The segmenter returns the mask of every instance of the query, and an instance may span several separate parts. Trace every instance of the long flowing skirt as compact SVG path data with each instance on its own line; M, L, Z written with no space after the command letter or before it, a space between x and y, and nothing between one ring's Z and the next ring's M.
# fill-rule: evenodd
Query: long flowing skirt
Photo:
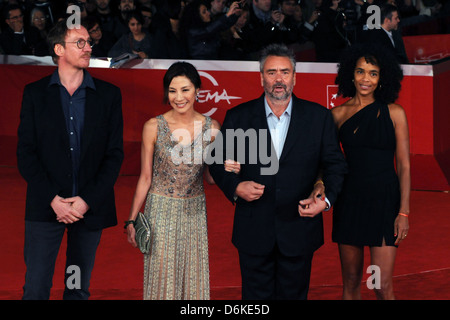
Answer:
M207 228L206 205L204 194L193 198L175 198L149 193L146 203L144 213L150 221L152 233L151 248L150 253L144 256L144 285L143 296L144 300L210 300L208 243Z

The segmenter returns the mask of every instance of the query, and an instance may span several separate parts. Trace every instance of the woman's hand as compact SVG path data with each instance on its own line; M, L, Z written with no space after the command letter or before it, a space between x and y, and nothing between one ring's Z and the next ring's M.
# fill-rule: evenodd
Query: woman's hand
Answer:
M239 174L241 167L239 162L231 160L225 160L224 167L225 167L225 171L230 172L232 172L236 174Z
M394 245L398 245L401 241L405 240L409 230L409 223L408 216L403 215L399 214L395 220L394 225L394 234L397 238Z
M299 202L298 209L300 216L305 217L313 217L323 211L327 208L327 204L325 200L325 186L321 180L316 182L312 191L310 195L307 199L302 200Z
M135 238L135 234L136 232L133 224L128 224L126 229L127 233L127 240L133 247L137 247L137 244Z
M145 52L141 51L133 51L135 50L131 51L135 54L136 54L140 57L139 58L143 59L147 59L148 57L148 56Z
M236 14L240 15L241 11L240 5L241 4L239 3L243 1L236 1L231 4L227 13L226 14L227 17L231 16L232 14Z

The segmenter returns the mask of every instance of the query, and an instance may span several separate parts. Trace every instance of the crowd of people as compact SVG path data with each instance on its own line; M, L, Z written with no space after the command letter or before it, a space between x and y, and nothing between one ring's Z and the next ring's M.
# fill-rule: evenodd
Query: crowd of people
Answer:
M47 56L49 52L46 36L50 28L59 20L73 13L66 9L73 4L79 7L83 25L87 28L91 39L93 57L116 57L126 53L135 54L142 58L179 59L256 60L262 47L272 43L282 43L296 50L300 50L307 42L315 47L317 61L326 62L337 62L342 51L349 46L367 39L367 20L371 14L367 12L367 7L373 4L383 6L387 4L396 6L398 19L404 25L450 14L450 6L449 2L438 0L235 0L65 0L61 1L43 0L2 0L0 4L2 16L0 30L0 54ZM394 33L400 34L397 24ZM382 13L381 24L384 18Z
M210 299L208 229L203 181L217 185L236 208L231 240L238 252L242 283L242 300L307 299L314 252L324 244L322 212L333 208L333 241L338 244L341 263L344 299L360 299L364 247L370 247L371 263L380 268L379 283L374 291L378 299L395 299L392 277L398 245L407 238L410 190L409 136L406 115L402 107L395 103L401 88L402 69L391 53L380 46L356 45L347 48L340 63L336 80L340 95L351 99L330 110L314 102L298 98L293 92L296 82L296 61L293 51L283 44L270 44L261 50L259 61L262 95L229 109L222 124L194 110L202 78L190 62L176 61L169 67L163 78L164 100L170 107L169 111L148 120L142 128L141 170L125 227L128 240L135 248L138 244L137 216L140 209L151 230L148 239L149 250L144 252L143 283L143 299L161 300ZM88 299L90 279L102 230L117 225L114 188L123 159L123 125L120 88L91 76L86 69L90 62L89 32L85 27L69 29L66 20L61 20L49 32L53 60L59 67L51 74L24 87L18 134L17 158L19 171L27 183L24 254L26 269L23 299L49 299L55 262L63 236L67 230L66 268L78 267L81 273L78 286L70 285L67 272L63 299ZM247 132L253 132L256 139L245 143ZM260 147L257 159L252 142ZM238 148L228 139L237 140Z
M130 49L144 59L156 55L155 39L162 41L157 54L203 59L222 57L221 38L236 46L228 47L230 55L258 52L262 95L228 110L222 124L196 111L197 96L201 86L200 74L190 62L177 61L169 67L163 78L164 98L170 110L145 122L142 135L141 170L125 227L128 241L136 248L136 219L142 207L151 227L150 252L144 255L143 282L143 299L210 299L208 238L204 181L216 184L235 207L232 241L238 252L242 283L242 299L307 299L313 254L324 242L322 212L333 208L333 241L337 243L341 262L344 299L359 299L365 246L370 248L371 263L380 268L380 286L374 291L378 299L395 299L392 278L397 248L409 233L410 171L408 122L403 108L396 103L403 78L397 31L399 7L388 3L381 9L381 27L392 35L385 46L377 45L378 33L370 36L371 44L363 43L349 46L343 28L334 37L336 47L343 39L341 56L331 50L328 59L339 59L336 83L346 102L330 110L314 102L301 99L293 93L296 82L296 58L287 43L294 27L289 28L283 6L298 4L293 1L280 1L274 11L270 1L256 0L249 7L238 1L232 2L226 11L224 1L192 1L183 6L181 1L140 1L139 11L133 0L120 0L118 16L109 14L110 0L83 1L84 22L80 28L69 28L67 18L60 20L56 6L47 6L45 15L33 15L41 24L49 17L56 22L48 33L48 53L59 67L51 74L24 87L18 134L17 158L19 171L27 183L24 256L27 267L23 299L49 299L55 262L63 236L67 229L67 267L77 266L82 270L79 288L66 285L63 299L88 299L90 280L102 230L117 225L114 186L124 159L122 101L120 88L91 76L87 70L94 48L103 53ZM270 163L261 158L248 161L255 150L245 142L243 160L229 158L230 139L247 139L229 132L255 132L259 147L268 153ZM314 32L302 24L295 39L313 39L326 12L316 10L308 24L316 26ZM8 5L7 23L12 30L23 24L23 3ZM24 46L24 39L34 39L26 33L13 49L45 50L39 46ZM324 1L329 8L328 19L338 11L340 0ZM252 40L234 41L247 26L251 26ZM46 31L35 29L37 39ZM213 153L202 154L212 146ZM270 171L273 160L277 169ZM17 42L18 34L11 32ZM392 43L393 50L385 49Z

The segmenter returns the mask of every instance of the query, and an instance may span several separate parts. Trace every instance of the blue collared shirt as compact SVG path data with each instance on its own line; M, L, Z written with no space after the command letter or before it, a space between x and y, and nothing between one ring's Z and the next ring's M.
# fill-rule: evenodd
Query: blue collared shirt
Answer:
M280 159L280 158L284 145L289 127L292 111L292 99L290 99L289 103L286 109L283 113L279 118L275 115L268 104L266 99L264 99L265 109L267 121L271 136L274 147L277 154L277 158Z
M76 196L78 193L78 175L80 163L81 151L81 138L84 125L86 94L86 88L96 89L93 79L87 71L84 71L83 81L79 88L71 96L64 86L62 84L59 77L58 70L55 70L50 79L49 86L54 85L58 85L60 89L61 104L62 106L66 122L66 126L69 137L69 150L72 161L72 171L73 183L72 196Z
M283 149L290 123L292 112L292 97L286 109L280 117L281 118L276 117L268 104L266 99L264 99L265 109L267 120L268 125L270 132L273 144L277 154L279 160ZM326 196L325 200L328 206L324 211L328 211L331 205L327 197Z

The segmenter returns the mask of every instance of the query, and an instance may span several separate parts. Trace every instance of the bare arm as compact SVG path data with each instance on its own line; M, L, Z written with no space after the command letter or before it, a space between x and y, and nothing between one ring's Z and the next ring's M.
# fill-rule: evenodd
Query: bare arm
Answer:
M143 129L141 149L141 172L137 184L135 193L133 198L129 216L129 220L135 220L140 209L146 199L148 191L151 185L152 177L153 156L157 133L157 120L153 118L146 122ZM128 242L129 242L136 247L134 226L130 223L127 227Z
M407 233L409 229L408 217L410 210L409 204L410 200L411 177L410 174L410 157L409 130L405 111L401 106L394 104L389 106L392 121L394 124L396 140L396 149L395 153L397 173L399 180L401 197L399 214L396 219L395 224L395 233L398 237L396 243L397 245Z
M217 121L213 119L212 120L211 127L210 131L211 129L210 135L211 133L211 143L213 143L217 134L219 134L220 130L220 123ZM215 184L215 182L213 178L210 173L209 168L208 166L205 166L205 170L204 173L205 179L208 184Z

